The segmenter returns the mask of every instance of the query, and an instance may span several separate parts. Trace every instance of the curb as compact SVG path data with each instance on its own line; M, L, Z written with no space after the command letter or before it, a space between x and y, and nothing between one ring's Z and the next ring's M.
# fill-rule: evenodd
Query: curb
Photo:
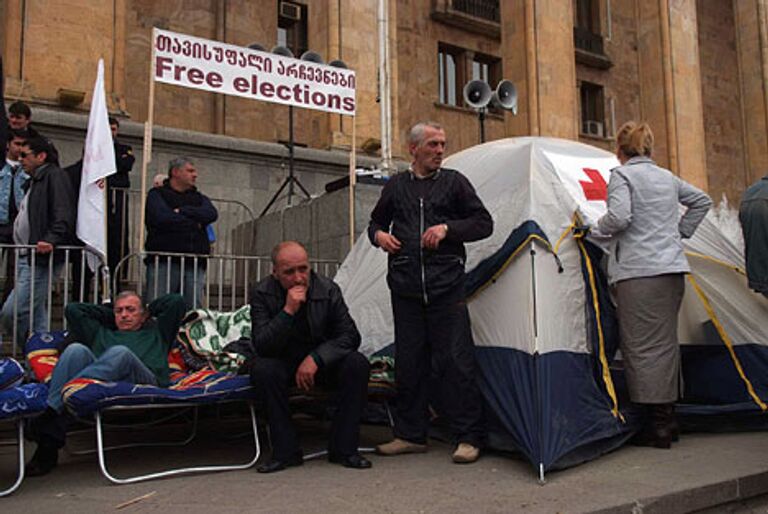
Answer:
M667 494L639 499L619 505L589 512L593 514L626 514L685 513L711 508L734 502L741 501L768 493L768 471L732 479L674 492Z

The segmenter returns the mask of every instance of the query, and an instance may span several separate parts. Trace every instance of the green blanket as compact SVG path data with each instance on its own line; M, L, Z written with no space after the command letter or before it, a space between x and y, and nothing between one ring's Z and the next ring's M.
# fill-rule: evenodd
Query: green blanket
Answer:
M233 312L221 312L198 309L190 313L180 329L178 339L182 347L182 353L187 366L196 370L208 367L217 371L236 373L246 358L240 354L221 351L226 345L242 338L250 339L251 332L250 306L246 305Z

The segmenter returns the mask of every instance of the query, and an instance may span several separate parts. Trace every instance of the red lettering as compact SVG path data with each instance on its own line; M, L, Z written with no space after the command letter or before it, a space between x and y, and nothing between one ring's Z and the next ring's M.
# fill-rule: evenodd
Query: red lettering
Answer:
M218 88L222 86L223 80L222 76L218 72L212 71L207 74L206 78L206 82L209 86L213 88Z
M186 70L186 66L176 65L174 67L174 79L178 81L180 81L182 72Z
M268 82L263 82L260 87L260 91L261 95L267 98L271 98L273 97L275 92L275 88L273 84Z
M345 97L343 100L343 107L345 111L350 112L354 112L355 110L355 102L353 98Z
M282 100L283 100L287 101L291 99L291 91L290 87L283 85L279 85L277 88L276 92L278 97Z
M312 103L318 106L325 106L327 100L325 95L321 92L315 92L311 94Z
M188 72L187 76L190 83L197 85L203 84L204 75L202 71L196 68L191 68Z
M171 69L170 63L172 62L172 59L168 57L157 56L156 61L155 77L162 78L165 71L167 71Z
M247 92L249 88L248 80L242 77L236 77L233 81L233 86L235 90L241 93Z

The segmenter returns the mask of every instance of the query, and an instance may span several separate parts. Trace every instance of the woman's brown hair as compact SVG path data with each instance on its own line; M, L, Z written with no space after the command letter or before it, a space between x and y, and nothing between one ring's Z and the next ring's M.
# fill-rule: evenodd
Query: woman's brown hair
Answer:
M628 121L622 125L617 134L616 139L618 148L625 155L630 158L640 155L650 157L652 154L654 142L654 137L650 127L647 123L637 123L633 121Z

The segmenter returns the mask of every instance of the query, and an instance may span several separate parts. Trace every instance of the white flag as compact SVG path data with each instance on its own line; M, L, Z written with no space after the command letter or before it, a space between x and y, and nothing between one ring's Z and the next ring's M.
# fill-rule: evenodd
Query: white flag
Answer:
M109 124L104 85L104 71L103 60L99 59L97 77L94 88L84 151L77 220L77 235L88 248L100 255L105 263L107 250L106 237L106 177L116 172L116 166L113 142ZM93 255L88 255L88 265L95 272L99 262Z

